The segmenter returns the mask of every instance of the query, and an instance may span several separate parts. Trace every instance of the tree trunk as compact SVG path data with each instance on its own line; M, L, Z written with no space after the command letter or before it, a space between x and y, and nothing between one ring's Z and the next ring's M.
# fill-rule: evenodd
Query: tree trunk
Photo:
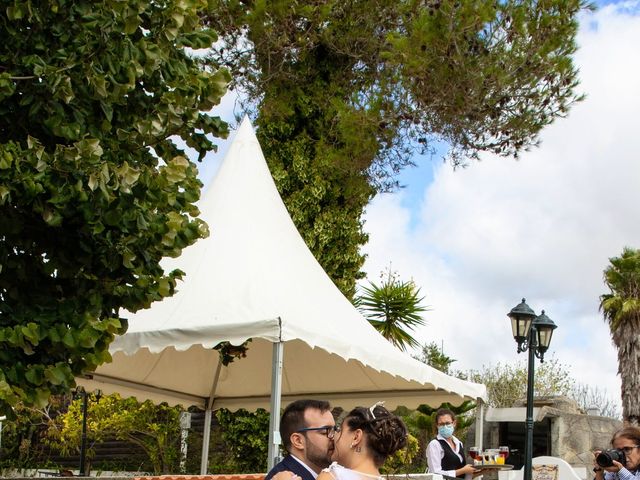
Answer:
M640 426L640 314L634 314L632 313L630 317L621 322L613 336L613 339L618 351L619 372L621 379L621 395L623 412L623 421L627 424L636 426Z

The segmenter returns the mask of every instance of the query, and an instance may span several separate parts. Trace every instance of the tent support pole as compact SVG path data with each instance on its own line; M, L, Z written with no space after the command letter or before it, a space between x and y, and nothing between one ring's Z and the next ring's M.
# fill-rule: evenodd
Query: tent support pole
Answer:
M484 403L482 399L478 399L476 409L476 414L475 437L475 446L479 447L481 452L483 449L483 437L484 415Z
M279 428L279 421L281 406L282 376L283 358L283 348L284 344L280 341L273 344L272 367L272 384L271 391L270 414L269 440L267 470L269 472L279 460L279 447L281 443Z
M222 366L221 360L218 360L217 366L208 400L206 403L202 450L201 459L200 475L207 475L208 468L209 450L212 414L215 395Z
M208 465L208 456L210 439L210 435L212 414L212 409L208 405L205 411L205 415L203 436L202 455L201 460L200 475L207 475Z

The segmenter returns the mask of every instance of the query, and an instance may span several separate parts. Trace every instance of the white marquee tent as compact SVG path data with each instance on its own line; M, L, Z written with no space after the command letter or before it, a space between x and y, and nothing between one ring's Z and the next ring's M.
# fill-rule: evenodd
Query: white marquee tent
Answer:
M196 405L206 409L208 428L212 408L271 408L269 465L277 454L279 413L281 405L300 398L321 398L346 409L385 400L388 407L402 405L413 407L425 403L435 406L446 401L457 405L466 399L485 399L486 387L448 376L415 360L395 348L368 323L334 285L310 252L295 227L278 193L249 120L244 119L214 181L200 202L201 216L210 226L211 235L185 250L182 256L164 264L166 269L179 268L187 273L174 296L130 316L128 332L115 340L111 347L114 362L99 367L95 373L77 381L86 388L175 404ZM223 367L214 346L223 341L239 344L252 337L247 356ZM209 431L205 431L204 451L208 450ZM206 474L206 457L204 453L201 471Z

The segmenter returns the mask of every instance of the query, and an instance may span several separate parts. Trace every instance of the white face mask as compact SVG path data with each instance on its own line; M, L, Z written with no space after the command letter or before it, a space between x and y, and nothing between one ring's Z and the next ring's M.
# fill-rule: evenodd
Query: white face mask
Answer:
M453 434L454 430L454 426L455 425L451 424L449 425L445 425L438 427L438 433L444 438L450 438Z

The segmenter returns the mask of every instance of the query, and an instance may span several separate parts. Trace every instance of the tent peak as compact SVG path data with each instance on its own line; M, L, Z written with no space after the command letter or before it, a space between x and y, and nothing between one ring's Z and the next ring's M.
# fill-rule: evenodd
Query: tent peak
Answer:
M245 136L249 133L247 132L249 131L254 134L254 129L251 121L248 115L246 114L245 114L238 129L236 133L236 136Z

